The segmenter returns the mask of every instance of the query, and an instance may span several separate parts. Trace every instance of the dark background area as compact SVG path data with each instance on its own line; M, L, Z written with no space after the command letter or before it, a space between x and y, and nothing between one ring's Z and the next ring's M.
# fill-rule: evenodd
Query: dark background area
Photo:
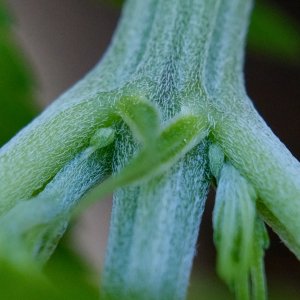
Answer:
M119 9L95 0L28 0L24 1L16 0L8 0L7 2L15 22L15 31L19 45L31 64L36 83L37 98L41 106L45 106L71 85L79 79L98 61L108 45L120 13ZM247 89L257 108L274 132L286 145L295 156L300 160L300 141L299 137L300 121L300 66L292 63L259 54L249 49L246 56L245 73ZM298 286L300 279L300 263L287 249L274 234L270 231L272 239L270 248L266 254L266 265L267 273L270 283L270 290L283 288L300 297L300 290ZM209 197L200 234L198 254L194 268L195 278L208 276L217 286L218 282L214 272L215 254L212 240L211 217L213 198ZM83 252L88 253L90 262L101 265L101 259L93 262L93 256L103 257L104 242L96 244L90 241L97 239L106 240L106 232L110 210L106 200L106 204L99 204L95 213L91 216L94 220L93 225L81 221L93 237L84 239L83 243L92 245L96 250L88 250L84 247ZM268 2L278 7L292 18L299 23L300 11L300 2L296 0L274 0ZM102 233L95 236L91 228L105 228ZM197 281L191 285L192 289L196 289Z

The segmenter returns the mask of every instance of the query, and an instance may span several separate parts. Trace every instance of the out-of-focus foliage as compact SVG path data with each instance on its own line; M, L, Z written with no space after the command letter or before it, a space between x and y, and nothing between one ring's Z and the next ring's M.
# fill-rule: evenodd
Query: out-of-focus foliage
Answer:
M98 274L93 274L91 270L82 262L81 258L74 253L67 245L68 241L67 240L63 240L58 247L48 263L45 267L44 271L48 279L52 282L59 294L63 299L86 300L99 300L99 291L98 280L99 282Z
M33 96L32 81L29 75L28 69L21 54L13 40L11 31L10 30L10 20L1 0L0 3L0 146L6 142L10 138L22 127L26 125L35 115L35 109L33 103Z
M26 299L37 300L41 299L48 300L62 300L51 286L42 276L37 273L28 271L26 272L19 270L13 267L13 266L2 261L0 264L0 281L1 299Z
M25 299L36 300L66 300L70 299L75 300L86 300L84 299L94 300L99 299L99 291L97 287L89 277L89 273L80 260L69 250L61 245L42 273L33 265L28 265L26 269L22 267L18 268L2 260L0 262L0 289L1 291L0 298L4 300L12 299L13 300ZM96 284L98 282L94 280Z
M248 42L250 49L281 60L283 61L295 63L300 63L300 29L299 25L277 7L273 5L270 5L262 1L258 1L253 12L248 37Z

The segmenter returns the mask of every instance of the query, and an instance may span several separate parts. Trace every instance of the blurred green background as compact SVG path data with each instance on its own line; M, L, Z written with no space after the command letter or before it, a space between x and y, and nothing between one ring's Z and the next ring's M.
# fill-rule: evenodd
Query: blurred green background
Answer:
M97 1L93 0L28 0L24 1L14 0L0 1L0 145L2 145L56 97L85 74L99 59L108 45L120 14L120 1L116 0ZM273 130L297 158L300 159L300 142L299 138L300 120L300 88L300 41L299 26L300 2L295 0L276 0L271 1L257 1L250 28L245 67L246 83L250 95L259 111ZM29 277L22 271L13 269L0 261L0 299L97 299L98 270L101 270L104 254L111 207L111 201L107 199L89 209L72 227L64 240L60 244L59 249L46 267L46 272L62 293L61 295L36 274ZM215 273L215 253L212 240L211 215L213 204L213 192L212 190L205 213L198 242L199 245L189 292L189 299L234 299ZM266 255L266 268L271 300L300 299L300 264L271 231L272 244Z

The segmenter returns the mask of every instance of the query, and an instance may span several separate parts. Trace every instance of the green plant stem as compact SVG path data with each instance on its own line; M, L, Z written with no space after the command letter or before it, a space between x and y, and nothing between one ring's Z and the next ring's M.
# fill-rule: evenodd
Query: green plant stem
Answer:
M156 177L138 186L123 188L115 193L110 233L105 268L102 280L102 286L105 296L114 299L184 299L187 287L193 259L195 252L195 244L198 236L199 226L209 185L209 178L207 172L207 142L203 142L197 146L183 159L178 162L167 172L162 176ZM132 144L124 142L124 132L117 148L117 154L116 161L120 162L124 160L124 155L132 149Z

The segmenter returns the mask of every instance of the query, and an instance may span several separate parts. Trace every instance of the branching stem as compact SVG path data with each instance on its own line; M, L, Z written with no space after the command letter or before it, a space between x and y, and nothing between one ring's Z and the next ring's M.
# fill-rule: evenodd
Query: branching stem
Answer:
M28 200L44 194L52 183L56 187L55 178L74 163L77 157L93 144L100 147L112 142L116 130L115 139L116 143L112 161L114 176L106 182L106 192L121 186L126 186L115 193L111 230L103 281L103 289L107 295L146 299L183 299L185 294L195 248L197 233L211 174L217 177L222 165L218 160L210 171L207 161L209 143L213 142L221 148L226 159L253 188L258 198L257 207L260 215L276 231L291 250L300 258L300 164L274 135L255 110L245 91L243 73L244 42L253 0L128 0L125 5L119 26L108 50L102 61L82 80L63 95L0 150L0 216L4 217L14 209L19 201ZM86 172L83 191L89 191L95 183ZM103 185L89 192L93 202L103 191ZM262 292L261 278L255 276L258 294ZM91 138L97 135L100 128L100 143ZM115 287L119 290L117 296L112 292ZM108 127L113 131L101 130Z

